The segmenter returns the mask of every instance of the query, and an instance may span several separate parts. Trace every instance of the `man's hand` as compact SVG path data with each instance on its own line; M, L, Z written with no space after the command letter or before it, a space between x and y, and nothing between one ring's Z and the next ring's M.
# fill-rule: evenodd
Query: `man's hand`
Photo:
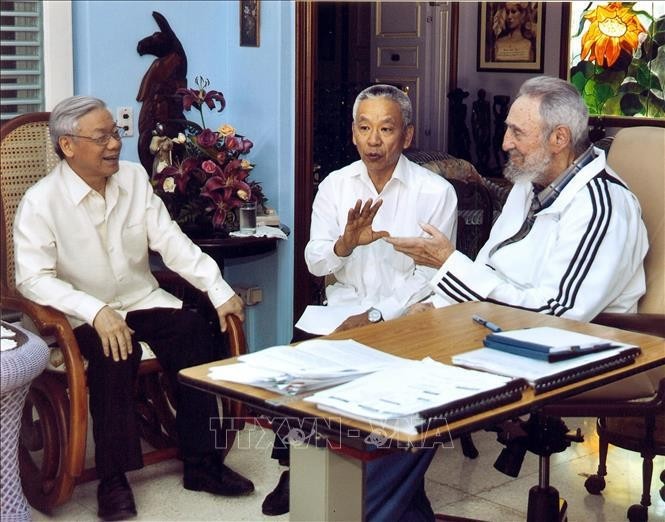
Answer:
M433 226L429 224L421 224L421 228L431 236L422 239L422 237L402 238L389 237L384 240L388 242L399 252L403 253L413 259L417 265L421 265L439 269L448 258L455 250L449 239Z
M103 352L106 357L112 355L114 361L127 360L128 355L133 352L131 335L135 333L127 324L122 316L117 312L108 306L104 306L98 313L94 319L93 326L98 334L102 342Z
M425 303L415 303L407 308L404 314L406 316L414 315L418 313L430 310L434 308L433 304L429 302Z
M339 332L357 327L366 325L371 324L369 320L368 312L366 311L359 314L350 316L339 325L333 332Z
M348 211L347 220L343 234L337 241L334 246L334 253L340 257L346 257L350 255L357 246L370 244L378 239L390 236L387 231L374 231L372 228L372 223L375 216L381 206L383 201L379 199L373 206L371 197L363 205L362 200L358 199L355 206Z
M235 314L242 321L244 321L244 304L241 298L236 295L232 295L234 296L218 307L216 309L220 324L221 331L226 332L227 327L226 320L226 316L230 314Z

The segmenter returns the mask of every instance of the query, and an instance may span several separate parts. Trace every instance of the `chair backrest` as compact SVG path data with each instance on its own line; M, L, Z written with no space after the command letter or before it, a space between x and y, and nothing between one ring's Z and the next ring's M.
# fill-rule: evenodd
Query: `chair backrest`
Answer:
M39 112L18 116L3 124L0 130L0 238L4 245L0 255L0 267L1 271L0 288L3 295L15 295L14 266L13 223L18 205L26 190L32 185L51 171L59 161L50 141L48 125L50 112Z
M493 208L492 197L482 178L470 162L443 153L419 151L408 156L413 161L426 160L421 166L440 175L453 185L458 199L458 222L456 242L457 249L473 259L489 237L493 219Z
M649 240L649 250L645 260L646 284L646 293L638 304L638 311L642 313L665 313L665 128L642 126L621 129L616 135L608 153L608 163L629 186L640 202L644 222L646 226Z

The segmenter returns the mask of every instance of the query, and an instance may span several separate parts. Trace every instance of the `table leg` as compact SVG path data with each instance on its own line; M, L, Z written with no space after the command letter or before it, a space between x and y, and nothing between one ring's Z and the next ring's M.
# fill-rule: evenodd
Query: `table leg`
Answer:
M290 521L307 521L316 520L334 521L363 520L362 503L364 492L363 480L364 474L364 463L357 459L313 445L290 444Z

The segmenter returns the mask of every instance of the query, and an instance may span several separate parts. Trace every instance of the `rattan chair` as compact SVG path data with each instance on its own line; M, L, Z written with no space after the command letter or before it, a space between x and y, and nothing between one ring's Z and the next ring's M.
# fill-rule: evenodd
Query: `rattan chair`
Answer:
M27 188L51 171L59 160L51 145L48 127L49 113L42 112L18 116L0 127L1 149L0 202L0 234L4 245L0 257L0 309L19 312L34 325L41 336L51 341L52 354L59 350L64 361L63 371L47 370L38 377L30 387L22 417L19 453L22 486L29 503L39 511L49 512L69 499L76 484L97 478L94 468L85 469L85 459L88 416L88 403L85 367L74 333L64 315L57 310L39 305L22 297L15 289L14 274L13 222L18 205ZM174 412L161 368L156 358L141 361L136 392L136 410L140 420L141 435L154 449L143 454L144 463L149 464L178 456ZM235 315L228 319L228 350L232 357L246 352L245 338L241 323ZM239 406L224 402L224 409L232 416L243 416ZM186 284L171 277L170 283L177 286Z

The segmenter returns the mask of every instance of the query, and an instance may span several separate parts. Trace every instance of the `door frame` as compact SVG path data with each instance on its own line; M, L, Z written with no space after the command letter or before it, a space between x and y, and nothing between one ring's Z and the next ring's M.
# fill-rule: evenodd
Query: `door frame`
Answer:
M313 142L314 88L316 57L316 2L296 2L295 25L296 34L295 95L295 169L294 192L294 268L293 311L294 323L301 316L306 306L311 303L310 296L313 288L314 280L307 268L304 257L304 252L309 236L314 184L313 175Z

